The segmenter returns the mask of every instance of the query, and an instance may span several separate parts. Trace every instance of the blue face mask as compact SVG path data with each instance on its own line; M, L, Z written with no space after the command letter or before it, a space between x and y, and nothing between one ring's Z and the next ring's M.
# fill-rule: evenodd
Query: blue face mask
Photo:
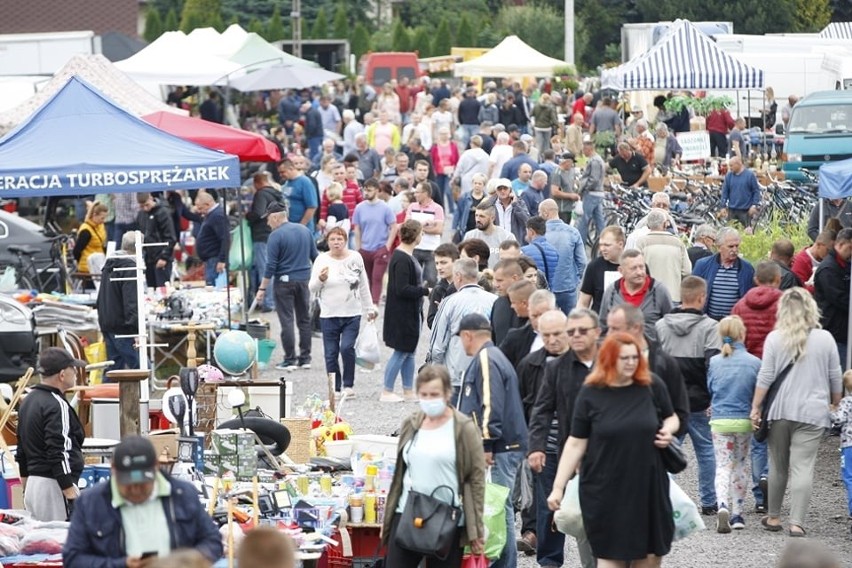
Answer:
M443 399L419 399L419 404L422 411L428 416L434 418L443 414L446 408L446 401Z

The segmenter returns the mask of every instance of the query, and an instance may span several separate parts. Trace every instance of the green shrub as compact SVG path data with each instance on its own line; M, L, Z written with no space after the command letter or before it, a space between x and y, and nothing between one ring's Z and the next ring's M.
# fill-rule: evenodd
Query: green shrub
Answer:
M747 234L741 230L742 240L739 250L741 256L753 264L769 258L768 257L773 243L777 240L786 238L792 241L796 252L813 243L807 234L807 220L798 225L780 224L776 216L766 229L758 229L752 234Z

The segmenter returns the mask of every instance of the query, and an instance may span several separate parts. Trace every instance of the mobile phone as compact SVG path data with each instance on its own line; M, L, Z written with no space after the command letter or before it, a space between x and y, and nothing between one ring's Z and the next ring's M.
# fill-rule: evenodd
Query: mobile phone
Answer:
M145 559L158 556L158 552L156 551L148 551L150 552L145 552L141 554L141 559Z

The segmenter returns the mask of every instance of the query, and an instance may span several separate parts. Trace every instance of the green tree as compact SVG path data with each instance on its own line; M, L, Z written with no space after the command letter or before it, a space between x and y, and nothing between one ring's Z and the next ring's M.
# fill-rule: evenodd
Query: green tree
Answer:
M285 31L280 12L280 8L276 6L268 23L265 32L266 32L264 36L266 40L271 42L281 40L285 38Z
M411 43L412 49L418 53L418 56L422 58L427 57L431 57L432 53L431 39L431 33L426 27L420 26L414 32Z
M328 20L324 6L318 11L312 27L311 34L311 39L326 39L328 36Z
M342 3L338 3L335 10L332 27L332 35L334 39L343 39L349 37L349 21L347 15L346 7Z
M213 15L212 19L209 21L209 25L219 32L224 32L226 28L221 13L217 12L217 13Z
M793 24L793 30L796 32L818 32L824 28L831 20L832 14L829 0L796 0L796 6Z
M179 23L177 14L176 10L173 8L168 11L163 27L163 32L170 31L177 31L179 27Z
M262 36L264 35L265 31L263 24L257 18L253 18L249 23L247 32L252 32Z
M462 14L456 34L455 46L460 47L475 47L477 40L476 34L466 14Z
M509 30L532 47L545 54L558 59L564 59L564 24L562 16L552 8L529 5L523 6L509 6L504 8L498 13L495 23L496 27Z
M412 48L411 43L411 39L409 31L401 21L397 19L394 22L392 28L391 35L392 51L405 52L411 51Z
M190 33L194 28L212 26L216 21L216 15L221 16L221 8L219 0L186 0L181 16L180 29L186 33Z
M146 12L145 26L143 36L146 41L152 42L160 36L163 32L163 23L159 11L151 5Z
M432 43L432 52L433 56L449 55L453 44L453 39L450 30L447 18L443 17L440 21Z
M490 10L486 0L408 0L399 4L399 16L405 25L411 28L415 28L422 25L434 29L435 22L439 22L444 18L454 22L458 19L459 14L467 14L472 21L479 22L490 21L497 10Z
M350 45L352 53L358 58L371 50L371 39L369 31L363 23L359 22L355 25L352 36L350 39Z

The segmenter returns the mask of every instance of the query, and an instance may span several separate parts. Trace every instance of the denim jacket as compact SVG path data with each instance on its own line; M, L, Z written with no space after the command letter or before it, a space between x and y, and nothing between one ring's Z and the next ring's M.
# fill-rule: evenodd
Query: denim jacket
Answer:
M748 353L743 343L738 342L733 345L733 352L730 356L726 357L721 354L716 355L711 358L708 371L707 385L711 396L711 410L713 419L749 419L757 379L757 375L761 365L760 359Z

